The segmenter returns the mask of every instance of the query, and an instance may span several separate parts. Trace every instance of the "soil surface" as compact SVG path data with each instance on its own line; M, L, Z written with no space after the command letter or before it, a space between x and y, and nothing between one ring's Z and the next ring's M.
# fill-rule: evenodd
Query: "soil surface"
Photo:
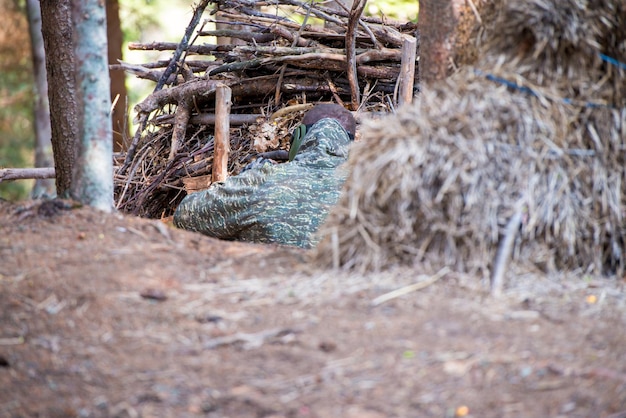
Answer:
M626 281L622 278L595 278L573 273L547 277L539 273L508 274L505 295L496 299L489 296L486 280L442 269L403 269L368 275L319 270L308 263L306 253L296 249L219 241L173 228L161 222L99 212L60 201L42 202L0 203L0 417L336 417L359 418L403 417L626 417Z

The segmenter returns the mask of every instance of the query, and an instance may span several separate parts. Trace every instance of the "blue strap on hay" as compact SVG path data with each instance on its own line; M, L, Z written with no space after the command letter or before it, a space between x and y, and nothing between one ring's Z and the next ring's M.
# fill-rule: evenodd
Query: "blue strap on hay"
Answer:
M621 62L616 59L601 53L599 55L602 60L615 66L621 69L622 69L626 70L626 64Z
M539 98L539 94L531 88L526 86L522 86L514 82L492 74L483 72L476 69L475 73L483 76L487 79L504 85L515 90L532 95ZM599 57L604 61L626 71L626 64L612 57L599 53ZM586 102L583 106L591 108L602 107L614 108L615 107L606 104L590 102ZM563 103L571 105L577 105L576 101L569 98L562 98Z

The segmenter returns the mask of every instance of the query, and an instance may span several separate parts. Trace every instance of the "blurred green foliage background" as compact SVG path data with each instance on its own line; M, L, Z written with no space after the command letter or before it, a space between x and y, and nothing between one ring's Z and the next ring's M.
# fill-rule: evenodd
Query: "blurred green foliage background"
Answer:
M35 96L29 33L26 13L25 0L0 0L0 168L32 167L34 163L34 137L33 108ZM193 0L119 0L122 28L126 42L179 41L191 17ZM366 13L370 15L382 16L401 21L417 21L418 0L370 0L366 8ZM17 181L0 183L0 198L11 200L18 200L27 198L34 181L30 180ZM153 83L131 77L127 77L130 101L130 108L145 97L153 87ZM124 60L133 63L141 63L157 59L170 58L171 52L151 53L136 51L129 51L124 47Z
M0 26L0 167L23 167L32 164L34 140L33 121L33 80L30 47L30 40L26 18L24 5L19 2L11 0L0 0L0 14L2 22ZM33 182L29 181L0 183L0 196L6 199L13 200L25 197Z

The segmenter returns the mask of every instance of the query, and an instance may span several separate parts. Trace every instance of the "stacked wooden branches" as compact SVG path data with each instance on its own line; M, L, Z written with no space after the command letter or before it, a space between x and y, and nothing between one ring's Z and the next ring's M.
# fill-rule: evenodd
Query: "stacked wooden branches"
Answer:
M335 101L353 110L388 110L398 102L400 92L408 86L410 97L418 85L415 70L416 27L413 23L399 24L362 16L365 0L355 1L352 9L332 10L317 3L292 0L223 0L215 1L203 0L196 7L194 15L180 43L156 42L147 44L131 43L128 48L135 50L174 51L172 59L139 65L124 63L114 66L158 83L155 91L135 107L138 128L127 152L118 158L116 170L116 199L118 209L149 217L170 215L184 195L183 178L204 176L211 171L215 112L215 92L218 84L232 88L233 103L230 126L256 124L252 129L240 128L231 134L231 156L229 168L236 172L259 151L271 151L286 147L286 138L304 108L280 118L269 119L269 115L289 104ZM255 135L269 130L280 137L269 146L259 147ZM195 31L203 12L208 16ZM407 60L407 46L413 57Z

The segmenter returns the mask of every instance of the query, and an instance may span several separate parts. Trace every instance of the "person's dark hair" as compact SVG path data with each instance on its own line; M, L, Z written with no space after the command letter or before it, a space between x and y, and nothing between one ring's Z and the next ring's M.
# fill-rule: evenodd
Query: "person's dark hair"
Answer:
M350 111L337 104L319 104L305 113L302 123L303 124L310 128L311 125L324 118L331 118L337 120L344 128L352 139L354 139L356 128L356 120Z

